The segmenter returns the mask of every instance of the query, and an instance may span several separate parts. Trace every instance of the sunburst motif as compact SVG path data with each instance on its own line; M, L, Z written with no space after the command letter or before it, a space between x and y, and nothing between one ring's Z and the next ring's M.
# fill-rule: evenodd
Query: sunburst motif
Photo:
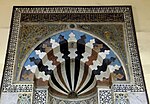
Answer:
M72 98L76 98L88 96L95 93L96 91L96 80L103 80L103 78L108 78L110 77L110 73L114 73L119 76L119 78L125 79L125 75L122 66L120 62L116 56L111 49L98 39L84 33L73 30L69 31L63 32L52 37L47 39L35 48L35 49L30 55L24 65L21 74L20 80L29 80L27 77L27 72L30 73L35 73L36 78L38 79L42 78L44 82L45 80L49 81L49 90L52 94L56 95L60 95L64 97ZM26 75L25 79L22 77L25 73ZM31 79L31 74L30 77Z

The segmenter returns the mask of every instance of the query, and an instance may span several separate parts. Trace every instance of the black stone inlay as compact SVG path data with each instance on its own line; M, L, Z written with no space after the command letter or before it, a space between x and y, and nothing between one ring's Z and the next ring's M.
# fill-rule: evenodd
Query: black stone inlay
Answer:
M103 48L100 49L100 52L104 52L106 50L110 50L110 49L107 45L103 44Z
M71 84L72 80L71 82L71 76L70 63L70 58L68 57L69 58L65 58L65 66L67 78L71 89L72 89L72 82Z
M118 77L117 80L126 80L126 77L124 73L125 73L122 66L118 69L120 70L115 70L114 73L117 74L121 74L122 76L123 77L119 79ZM138 73L137 75L139 75Z
M95 77L94 73L92 71L92 73L91 77L89 81L83 88L83 89L78 92L79 95L82 91L83 91L87 89L93 82Z
M65 92L68 93L65 89L63 89L59 83L57 81L54 76L53 71L52 71L51 75L51 79L54 84L60 89Z
M40 50L41 52L45 52L45 48L43 48L43 44L45 44L49 47L52 47L52 43L50 43L51 39L50 41L51 38L49 38L47 39L36 47L35 50Z
M66 39L65 40L64 36L60 35L59 36L60 42L59 40L60 48L60 52L64 54L62 58L66 59L65 60L65 65L66 73L69 84L70 88L72 89L71 77L70 64L70 57L68 57L69 52L70 54L68 47L68 43Z
M35 49L36 50L40 50L41 52L45 52L45 48L43 48L43 44L38 45Z
M100 71L101 71L105 72L107 69L108 65L109 65L117 59L113 57L109 58L111 59L107 59L107 58L103 60L103 62L101 66L97 66L98 69L97 70L93 70L94 75L100 75Z
M69 53L70 53L68 50L68 43L66 39L65 40L64 36L60 35L59 36L60 42L59 40L60 48L60 52L64 54L63 57L63 58L67 58Z
M70 28L75 28L75 25L74 24L70 24Z
M76 54L78 55L75 59L75 75L74 80L75 78L74 83L74 90L75 90L77 83L80 70L80 59L84 57L82 55L85 51L85 43L86 45L85 41L86 37L87 36L83 35L81 37L77 42L77 49Z
M50 75L51 74L51 70L48 69L48 66L44 66L41 59L39 58L35 59L35 57L31 57L30 60L30 61L36 63L34 64L38 66L38 70L41 72L44 71L45 73L45 75Z
M110 50L110 48L105 44L101 41L96 38L95 39L95 43L92 45L102 44L103 46L104 47L100 48L100 52L104 52L106 50Z
M82 53L86 52L85 51L85 43L86 45L85 41L86 37L87 36L83 35L81 37L77 42L77 52L76 52L78 56L76 57L80 57L83 58Z
M76 87L78 79L80 68L80 60L81 58L80 57L76 57L75 60L75 71L74 75L75 73L74 78L74 89L75 91Z

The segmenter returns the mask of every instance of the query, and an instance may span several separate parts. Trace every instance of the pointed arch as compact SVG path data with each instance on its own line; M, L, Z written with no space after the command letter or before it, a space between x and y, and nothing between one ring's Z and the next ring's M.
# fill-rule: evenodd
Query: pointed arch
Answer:
M35 75L36 80L42 78L44 82L45 81L49 81L50 86L55 90L65 96L67 95L70 98L75 98L80 96L89 95L90 95L96 92L96 88L97 82L103 83L105 81L106 83L109 79L110 81L111 73L113 73L114 79L115 80L126 80L126 76L123 63L122 63L120 59L111 47L108 46L105 42L94 36L85 32L84 32L77 30L68 30L61 32L54 35L46 39L39 44L31 53L28 57L23 66L20 78L21 81L28 80L32 80Z

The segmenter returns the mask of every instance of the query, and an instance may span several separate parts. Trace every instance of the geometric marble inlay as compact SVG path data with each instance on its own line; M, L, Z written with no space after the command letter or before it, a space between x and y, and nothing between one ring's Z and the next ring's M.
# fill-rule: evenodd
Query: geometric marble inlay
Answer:
M111 90L106 90L103 89L99 90L99 100L98 104L112 104L113 102L112 98L112 94Z
M115 104L130 104L128 99L128 95L125 93L115 93ZM131 102L131 104L132 104L132 103Z
M16 103L21 104L31 104L31 94L19 94L18 97L18 102Z
M47 94L47 90L45 89L40 90L42 89L36 89L34 93L34 97L33 104L46 104L47 102L47 96L46 98ZM50 102L50 104L51 104L51 103Z
M142 104L148 104L148 99L145 86L142 69L139 56L137 45L131 6L82 6L73 6L67 7L47 6L40 7L14 6L13 12L9 40L1 89L1 103L4 104L77 104L135 104L133 103Z
M60 95L65 97L68 96L69 98L86 96L92 93L96 93L96 81L100 83L105 82L107 82L104 80L109 80L110 74L114 75L111 77L116 81L125 81L126 79L125 70L122 68L124 67L116 54L104 43L100 40L95 37L91 36L86 33L75 30L68 30L70 31L65 31L57 34L45 40L36 47L31 53L25 62L25 63L21 71L20 80L23 81L30 81L34 79L40 80L41 78L41 81L48 81L48 82L50 86L50 92L54 94Z

